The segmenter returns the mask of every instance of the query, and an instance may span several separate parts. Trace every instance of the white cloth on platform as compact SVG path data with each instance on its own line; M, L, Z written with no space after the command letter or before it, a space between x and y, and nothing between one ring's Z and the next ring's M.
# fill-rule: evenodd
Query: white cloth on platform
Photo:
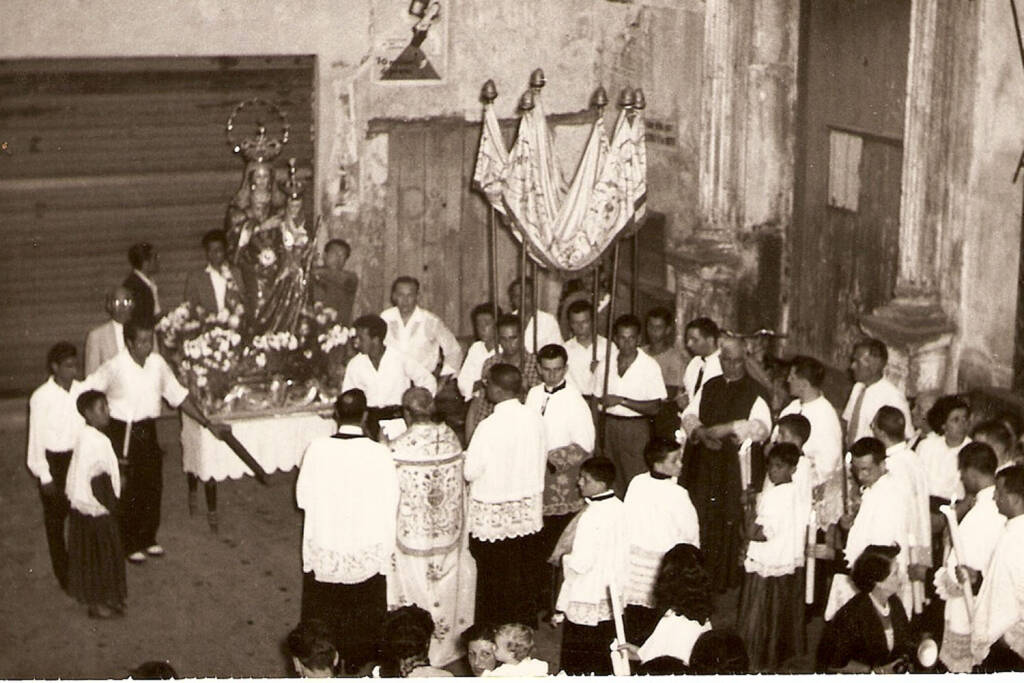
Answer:
M689 362L684 372L683 385L690 402L693 402L697 392L707 381L722 374L720 359L720 350L717 350L705 357L695 356ZM696 385L699 377L701 386Z
M343 425L336 435L316 439L307 447L296 482L297 506L305 512L302 542L303 572L313 572L316 582L358 584L378 574L387 575L391 568L396 541L396 521L399 493L396 469L390 451L384 446L364 436L360 427Z
M482 369L485 361L497 352L497 344L493 350L488 350L483 341L476 340L469 348L457 378L457 385L460 393L466 402L472 400L474 394L473 390L476 382L482 379Z
M514 398L497 403L493 413L479 423L467 448L464 470L465 479L470 483L469 534L482 541L496 541L524 536L540 531L542 524L542 503L547 456L544 426L540 415Z
M983 574L982 586L975 604L975 617L971 648L975 665L984 660L993 644L1001 638L1016 654L1024 658L1024 554L1021 550L1024 545L1024 514L1011 519L1007 522L995 548L991 561Z
M955 499L959 500L965 498L965 492L959 475L958 460L959 451L972 440L966 437L958 444L953 446L948 445L944 436L933 432L917 446L916 452L926 471L928 482L928 495L950 500Z
M909 439L914 432L908 402L904 393L887 378L883 377L866 387L862 382L857 382L853 387L842 415L847 424L848 443L852 443L858 439L873 435L871 424L880 408L887 405L895 407L903 413L906 425L905 436ZM865 392L858 416L857 424L850 424L861 392Z
M762 528L766 541L750 541L744 561L744 570L764 577L777 577L792 574L804 563L807 524L810 513L810 500L796 483L788 482L763 490L758 496L755 523Z
M653 588L663 555L677 544L687 543L700 548L699 522L697 514L686 489L680 485L675 477L655 478L649 473L643 473L634 477L629 483L624 500L629 546L629 575L625 590L625 603L654 608Z
M427 389L433 395L437 390L436 381L431 373L414 359L393 348L386 347L377 368L365 353L357 354L347 365L343 382L342 392L358 388L365 393L368 407L381 407L401 405L402 394L413 385Z
M563 344L563 340L560 327L555 316L545 310L537 310L535 316L531 316L527 322L524 332L525 348L527 353L534 353L548 344ZM537 349L534 348L534 323L535 319L539 321L537 329Z
M608 377L608 395L615 395L639 401L666 400L667 392L661 373L661 369L658 363L641 349L637 349L637 356L621 376L618 370L618 349L613 346L610 357ZM595 397L604 397L604 359L601 358L594 374L592 393ZM606 409L606 414L621 417L637 417L642 414L623 405L617 405Z
M907 502L906 508L910 563L931 566L932 562L931 533L931 521L927 473L919 457L911 450L906 442L900 442L886 449L886 469L900 485L905 494Z
M593 626L613 618L609 586L615 586L621 604L623 587L627 574L627 553L628 545L623 504L610 490L587 501L576 526L571 550L562 557L564 579L556 603L556 609L564 614L568 620L577 625Z
M702 624L669 610L661 617L652 633L640 648L638 652L642 663L644 663L662 656L672 657L679 660L688 666L693 647L700 635L711 630L712 625L710 620Z
M66 452L74 449L85 423L77 408L76 402L79 395L84 389L83 383L72 380L69 390L65 390L51 377L33 392L29 400L28 438L26 461L30 471L43 485L52 482L52 477L46 457L46 451L57 452Z
M416 305L407 323L403 320L398 307L392 307L383 311L380 317L387 323L388 329L384 345L393 347L411 357L419 364L432 373L437 365L442 351L444 356L441 375L456 375L462 364L462 349L454 335L437 315Z
M395 461L400 491L397 524L397 543L394 572L388 577L387 587L389 608L414 604L430 611L436 628L429 649L430 664L436 667L444 666L463 655L458 638L473 623L476 586L476 566L468 548L468 530L466 516L466 486L463 476L463 453L458 437L446 424L414 423L400 436L388 444Z
M155 352L150 353L141 367L132 357L126 348L102 365L84 381L83 389L93 389L104 392L108 399L110 417L126 422L136 422L146 419L159 418L161 411L161 399L166 400L169 405L176 408L185 400L189 392L180 383L163 357Z
M568 376L579 390L584 394L591 394L594 386L594 374L591 370L591 364L594 360L593 342L586 346L580 343L576 337L572 337L563 344L568 356ZM597 335L597 360L602 362L605 356L608 342L604 336Z
M92 479L103 474L109 475L115 495L120 496L121 486L118 462L109 437L93 427L87 425L83 427L69 464L65 490L71 508L84 515L96 517L109 514L109 510L95 498L92 488Z
M941 597L945 600L944 617L945 624L940 658L950 671L957 673L970 673L973 665L970 648L971 624L962 590L957 584L955 568L959 563L982 573L983 581L993 554L1006 525L1007 520L998 510L994 500L995 485L984 488L976 494L974 503L959 524L959 537L965 557L959 559L953 551L947 556L945 565L936 571L935 584Z
M290 413L257 417L227 417L222 421L230 426L234 435L266 472L288 471L298 466L307 447L314 439L329 436L335 432L334 422L315 413ZM254 475L248 466L222 441L187 415L181 415L182 470L195 476L203 481L221 481Z

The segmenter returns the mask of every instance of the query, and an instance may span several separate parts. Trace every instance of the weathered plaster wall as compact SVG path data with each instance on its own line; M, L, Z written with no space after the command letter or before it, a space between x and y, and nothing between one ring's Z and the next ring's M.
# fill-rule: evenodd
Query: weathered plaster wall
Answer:
M0 58L175 55L313 54L317 56L317 150L318 206L330 219L330 230L354 242L353 267L360 272L380 266L372 246L379 233L387 170L387 139L367 139L367 123L374 118L458 117L476 121L480 116L479 91L484 80L493 78L499 91L498 116L510 117L534 67L543 67L549 82L543 97L548 113L570 113L586 109L595 86L604 83L613 102L625 84L645 88L649 118L658 124L649 149L650 208L667 214L670 242L679 243L695 224L704 10L702 0L648 0L629 5L595 0L444 0L442 11L447 14L448 53L443 82L424 85L377 84L373 79L372 51L382 17L403 0L298 0L288 3L265 0L151 0L64 0L58 10L36 0L5 0L3 9L4 33ZM573 173L583 139L577 130L559 132L567 147L559 154L566 174ZM378 303L373 292L366 306Z
M1024 134L1020 114L1024 109L1024 76L1007 3L986 3L979 4L980 36L974 113L973 156L970 177L970 196L963 249L963 270L958 341L954 342L954 367L958 367L958 383L960 387L987 385L1008 387L1011 383L1020 245L1021 184L1011 185L1011 178L1024 145Z

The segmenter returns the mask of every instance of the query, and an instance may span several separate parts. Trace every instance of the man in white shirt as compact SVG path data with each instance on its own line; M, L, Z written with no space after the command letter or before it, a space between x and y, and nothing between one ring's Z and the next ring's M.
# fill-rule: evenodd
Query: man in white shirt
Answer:
M593 394L598 401L603 414L601 418L603 455L616 465L616 494L623 497L630 479L646 470L643 453L651 434L650 417L656 415L663 400L668 397L658 363L638 347L642 325L636 316L628 314L617 318L613 326L613 346L607 371L604 358L600 359L594 378ZM606 392L604 384L606 376L608 383Z
M409 276L400 276L394 281L391 291L391 300L396 305L383 311L380 316L388 326L384 344L399 350L438 377L454 377L462 366L462 351L457 339L437 315L418 306L420 284L417 279ZM436 371L443 352L443 362L440 371Z
M1020 550L1024 545L1024 466L1014 465L1002 469L996 476L995 500L998 510L1008 520L982 578L980 592L975 602L975 612L971 643L972 656L979 672L1024 671L1024 554Z
M99 326L94 328L88 333L85 344L85 376L93 373L98 367L124 349L123 326L132 315L134 301L131 293L125 286L118 286L107 295L106 302L106 309L111 319Z
M154 246L146 242L133 244L129 249L128 258L133 270L125 279L122 284L131 291L134 302L132 317L143 320L158 319L162 312L157 285L154 280L155 275L159 272L159 258Z
M534 353L540 348L548 344L563 344L561 330L555 316L548 312L538 309L534 300L533 280L528 277L522 280L526 285L525 300L525 316L518 310L521 303L521 279L516 279L508 286L508 294L513 313L519 315L520 319L526 321L526 326L524 330L524 342L527 353ZM536 323L536 334L534 330Z
M124 546L130 562L143 563L147 555L162 556L165 550L157 542L156 537L160 522L160 509L162 493L162 450L157 442L156 420L160 415L162 399L176 407L220 438L230 435L230 427L212 423L186 389L179 382L163 357L154 352L154 325L152 319L133 318L124 325L125 350L105 363L85 380L84 387L101 391L107 395L110 414L109 434L116 455L126 463L126 484L123 492L121 521Z
M334 411L339 431L333 436L319 438L311 442L303 457L296 483L296 502L305 513L302 540L303 583L301 621L316 619L325 623L333 636L333 642L350 673L374 658L387 608L386 578L395 552L399 488L395 465L387 448L365 435L367 405L366 396L360 389L346 391L337 399Z
M482 369L485 361L497 352L498 345L496 327L495 309L491 301L474 307L471 312L471 319L476 339L469 348L458 375L457 382L460 394L466 402L471 401L477 391L482 390ZM498 317L502 311L498 308Z
M377 438L382 434L390 439L396 437L404 431L406 426L402 416L401 402L403 393L411 386L419 386L428 390L432 395L436 394L437 386L435 378L426 368L399 350L386 346L384 340L387 333L387 324L378 315L362 315L354 323L360 353L350 361L346 368L341 390L360 389L365 393L368 405L369 418L367 427L372 438Z
M972 587L972 593L976 595L1007 520L999 511L995 501L996 455L989 446L978 442L967 445L959 454L960 472L965 491L975 500L959 524L959 539L964 558L958 558L956 553L949 553L945 565L936 571L935 582L938 594L944 601L944 630L940 652L940 659L952 673L970 673L974 664L971 654L971 620L958 574L965 574Z
M885 405L894 406L903 413L906 421L906 436L908 440L912 435L911 416L908 402L903 392L883 376L888 359L888 351L884 343L876 339L868 338L855 343L851 359L851 367L855 382L842 416L846 432L846 443L850 445L861 438L871 436L871 423L879 408Z
M692 358L684 372L683 382L688 402L692 402L700 388L709 380L722 374L718 345L720 330L717 324L709 318L701 317L690 321L686 326L684 335L685 345Z
M27 456L27 465L30 471L39 481L47 541L53 572L63 590L67 587L68 559L64 529L69 510L69 503L65 491L67 474L72 453L84 423L76 407L76 401L83 388L75 379L78 374L78 359L75 347L67 342L58 342L47 353L47 366L50 371L50 378L33 392L29 400L29 422Z
M583 506L583 500L576 484L579 478L579 466L593 454L595 442L595 430L591 410L579 390L567 381L567 355L563 346L550 344L541 348L537 355L542 383L529 390L525 403L543 418L547 451L547 463L543 503L543 527L538 544L538 565L547 570L547 581L541 580L538 587L543 595L541 605L548 604L555 596L550 594L555 571L545 563L565 528L574 516Z
M495 405L494 412L478 424L466 452L464 475L469 484L469 519L470 549L477 562L478 575L475 618L478 622L500 624L511 622L534 624L537 614L536 583L540 568L536 566L537 534L542 528L544 478L547 456L543 421L535 410L520 403L521 373L513 366L500 362L489 370L486 386L487 397Z
M233 313L244 299L240 272L228 265L226 258L227 242L224 230L212 230L203 235L202 242L207 262L204 268L189 273L186 278L183 298L194 306L202 308L205 314L215 314L226 309Z
M568 323L573 335L564 345L568 358L568 376L580 392L589 397L592 393L594 382L594 371L600 361L604 359L608 342L604 336L596 335L596 352L595 343L593 306L588 302L580 300L570 304L567 310Z

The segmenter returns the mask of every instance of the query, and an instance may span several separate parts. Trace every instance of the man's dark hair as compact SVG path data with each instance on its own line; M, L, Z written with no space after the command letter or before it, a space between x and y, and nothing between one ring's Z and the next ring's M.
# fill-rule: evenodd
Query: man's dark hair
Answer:
M46 359L47 370L49 371L53 365L62 363L65 359L77 357L77 351L75 346L69 342L65 341L60 341L55 344L49 349Z
M346 240L339 238L333 238L326 243L324 250L325 254L335 248L344 250L347 256L351 256L351 248L349 244Z
M1008 452L1012 450L1014 443L1013 436L1010 430L1005 423L998 419L991 419L978 424L973 430L971 434L972 439L977 440L980 436L996 442L1003 448L1004 452Z
M663 306L657 306L650 309L645 316L645 320L658 319L664 322L667 326L671 326L674 322L674 312L668 308Z
M488 376L488 381L499 387L507 393L515 395L519 394L522 389L522 375L519 369L511 364L503 363L497 363L490 368Z
M566 349L560 344L548 344L540 348L537 354L537 358L538 362L545 360L552 360L560 358L566 363L568 362L568 357Z
M854 563L850 574L850 578L859 592L866 593L871 591L875 585L888 577L892 568L892 564L899 552L899 546L868 545Z
M400 676L401 662L420 657L426 657L435 626L432 616L428 611L416 605L409 605L398 608L387 613L382 627L381 650L384 660L384 664L381 673L389 677Z
M903 439L905 435L906 425L906 419L902 411L893 406L885 405L878 410L874 418L874 423L880 431L890 438L898 441Z
M517 285L522 285L527 289L523 292L529 294L532 290L533 281L531 277L528 276L523 278L517 277L512 280L508 285L507 292L510 294L513 287Z
M580 466L581 473L585 472L594 479L603 483L610 488L614 484L616 473L616 466L611 460L605 457L591 457L583 462Z
M674 440L656 436L651 438L644 450L644 461L649 470L656 464L664 461L669 454L681 448L680 444Z
M202 238L202 245L204 249L208 248L211 244L218 242L226 246L227 244L227 240L225 231L221 229L212 229L205 233Z
M494 316L494 307L493 302L484 302L473 307L471 311L471 321L475 322L478 317L484 315ZM499 306L497 310L499 318L503 313L502 309Z
M973 441L962 447L957 456L959 470L970 468L987 475L994 475L998 466L997 456L990 446L984 443Z
M654 598L659 614L671 609L677 614L702 624L710 620L714 606L710 579L703 565L703 557L700 550L691 544L677 544L663 556L657 575L654 591Z
M801 454L800 448L794 444L787 442L778 442L772 445L767 455L766 462L775 459L781 460L787 465L791 467L797 467Z
M519 316L512 314L501 314L496 322L496 329L500 329L504 327L514 327L521 332L521 324Z
M946 395L938 398L926 414L926 420L933 431L940 435L944 435L945 430L944 426L951 413L958 409L970 410L969 405L963 398L958 395Z
M358 330L362 329L366 330L372 338L383 341L387 333L387 324L381 317L375 314L366 314L354 320L353 327Z
M155 327L155 321L152 317L146 316L132 317L123 325L123 334L125 341L134 343L137 339L139 333L145 331L153 332Z
M731 629L714 628L701 634L694 643L689 660L691 674L704 675L736 675L749 673L749 659L746 647L741 637Z
M861 339L854 344L853 351L855 354L862 349L866 349L870 355L882 361L883 367L888 361L888 349L884 342L877 339L868 337Z
M154 248L149 242L140 242L132 245L128 251L128 258L129 262L134 269L140 269L145 262L151 258L154 252Z
M287 635L285 646L288 655L297 659L308 669L320 671L333 669L338 652L331 641L331 632L327 625L319 620L311 619L301 623Z
M997 480L1003 480L1003 490L1009 493L1019 496L1024 500L1024 466L1018 465L1011 465L1000 470L996 475Z
M620 329L629 328L634 328L638 335L642 329L642 324L637 316L630 314L625 314L620 316L614 321L612 334L617 335Z
M801 445L806 443L811 433L811 425L808 419L803 415L794 413L783 416L778 419L777 426L780 431L785 429L795 436L801 441Z
M81 393L76 400L76 407L79 413L84 416L87 411L92 409L98 402L106 399L105 393L95 390L88 390Z
M495 638L495 628L488 624L475 623L460 634L460 642L463 648L467 648L470 643L476 641L483 641L494 642Z
M351 389L344 392L336 399L334 411L336 420L340 422L356 423L360 421L366 412L367 408L367 400L364 392L360 389Z
M795 375L805 380L813 387L820 389L824 382L826 375L826 367L818 360L810 356L798 355L792 358L790 362L790 367Z
M400 284L409 284L415 287L418 293L420 290L420 283L418 279L414 277L406 275L398 277L394 280L391 289L392 294Z
M570 303L567 309L567 316L572 316L581 313L588 313L593 319L593 307L591 303L585 300L580 299Z
M876 465L884 462L886 455L886 447L882 442L873 437L863 437L852 444L850 448L850 453L852 458L857 458L870 455Z
M711 337L717 341L721 333L720 329L716 323L711 319L707 317L698 317L687 323L685 330L696 329L704 338Z

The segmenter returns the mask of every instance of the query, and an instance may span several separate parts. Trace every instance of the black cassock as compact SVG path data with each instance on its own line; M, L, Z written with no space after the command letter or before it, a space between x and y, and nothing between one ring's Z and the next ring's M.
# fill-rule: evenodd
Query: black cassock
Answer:
M721 450L712 450L702 443L688 442L686 447L681 482L687 489L699 517L701 550L705 558L705 567L711 578L713 588L720 592L740 585L743 573L741 560L743 509L740 499L742 488L738 455L740 443L731 437L722 441ZM758 397L765 400L763 387L747 375L730 383L721 376L709 380L703 385L698 413L702 426L711 427L737 420L747 420ZM760 444L755 443L751 453L751 484L759 490L765 473Z

